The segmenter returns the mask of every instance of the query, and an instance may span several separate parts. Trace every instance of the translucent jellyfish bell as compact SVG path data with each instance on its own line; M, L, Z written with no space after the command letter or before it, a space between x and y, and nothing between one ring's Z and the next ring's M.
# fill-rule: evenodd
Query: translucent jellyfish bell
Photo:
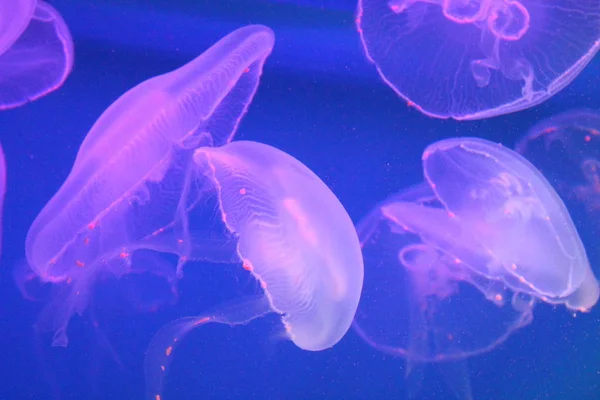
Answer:
M531 162L546 176L570 207L583 206L590 217L595 221L599 221L600 203L600 115L598 111L582 109L568 111L541 121L531 128L526 135L517 142L515 150Z
M382 202L357 225L365 263L365 281L353 328L368 344L380 351L406 359L405 379L409 398L415 397L422 389L427 364L432 364L437 368L453 393L460 399L473 399L466 359L492 350L507 339L512 333L531 322L535 302L531 297L511 292L500 282L487 280L449 254L424 242L418 233L408 230L404 223L406 205L414 206L417 211L428 207L437 208L442 207L428 184L421 184L402 191ZM444 230L443 224L431 223L440 230Z
M13 45L27 27L33 15L36 6L37 0L23 0L21 1L3 1L0 5L3 11L2 13L3 19L0 30L0 54L3 53Z
M69 30L61 16L52 6L41 0L0 0L0 109L14 108L43 96L59 88L64 82L72 69L73 61L73 43Z
M368 59L374 63L385 82L400 96L428 116L461 120L480 119L514 112L534 106L546 100L569 84L592 59L600 47L600 3L592 0L358 0L357 25Z
M584 247L564 203L541 173L519 154L498 144L475 138L456 138L437 142L427 147L422 156L425 177L443 208L417 207L411 204L403 205L401 212L406 216L403 222L408 229L419 234L423 241L453 256L487 279L502 282L514 291L527 294L554 304L565 304L569 309L584 311L595 305L599 295L598 283L590 267Z
M180 319L162 328L152 341L146 356L147 395L149 399L162 398L163 382L173 355L173 349L189 331L206 323L213 322L233 325L242 324L270 312L280 313L286 333L297 346L305 350L318 351L331 347L341 339L351 325L361 293L363 276L363 264L359 241L351 220L339 200L316 175L300 162L284 152L260 143L239 141L217 148L200 148L193 155L199 174L207 177L217 194L219 209L227 231L237 239L236 251L239 265L250 272L260 282L265 296L233 306L229 306L201 316ZM190 210L191 219L196 211Z
M118 276L131 272L134 267L136 250L142 249L179 254L181 264L194 256L190 237L159 241L152 234L176 223L185 235L185 211L179 204L187 199L190 189L188 180L193 151L200 145L221 145L230 141L257 88L264 62L272 50L274 39L272 31L264 26L253 25L241 28L228 35L191 62L176 70L141 83L121 96L100 117L83 141L71 172L59 190L46 205L32 224L26 239L26 254L28 265L41 281L60 284L63 289L41 318L39 327L55 331L54 345L67 345L66 329L71 315L84 312L95 281L103 272Z

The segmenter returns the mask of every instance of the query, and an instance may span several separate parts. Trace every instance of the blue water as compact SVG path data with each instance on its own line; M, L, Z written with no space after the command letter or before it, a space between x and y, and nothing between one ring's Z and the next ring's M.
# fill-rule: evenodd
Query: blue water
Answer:
M336 193L355 223L386 196L421 180L420 154L424 147L435 140L455 136L479 136L511 146L537 121L571 108L600 108L600 58L596 58L571 85L540 106L514 114L473 122L431 119L406 105L384 84L364 56L354 25L354 1L342 0L85 0L56 0L51 2L62 14L74 37L76 58L73 72L61 89L25 107L0 113L0 138L6 154L8 174L0 287L0 399L141 399L143 394L143 354L156 329L176 317L196 314L220 301L257 290L255 283L239 276L232 268L187 270L177 305L151 313L138 313L112 293L114 281L101 286L93 304L94 313L74 318L69 329L71 341L67 348L51 348L51 337L31 329L43 304L24 300L14 285L12 269L24 259L24 241L29 225L68 174L81 141L102 111L124 92L143 80L181 66L235 28L252 23L269 25L276 33L274 54L267 61L260 86L235 138L264 142L288 152L312 169ZM361 341L352 330L334 349L316 353L304 352L281 338L274 316L243 327L208 326L191 334L178 349L167 383L165 399L405 399L405 361L376 352ZM533 324L521 330L493 352L468 360L475 399L487 400L600 400L600 308L574 317L562 307L537 306ZM431 368L420 399L443 400L453 398L435 370ZM595 232L580 232L592 263L600 261L598 245L592 241Z

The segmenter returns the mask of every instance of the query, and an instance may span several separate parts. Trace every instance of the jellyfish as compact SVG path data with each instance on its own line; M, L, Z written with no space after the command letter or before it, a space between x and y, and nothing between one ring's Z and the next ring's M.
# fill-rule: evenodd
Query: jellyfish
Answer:
M404 207L410 205L415 207L415 217L425 207L442 208L430 185L423 183L406 189L388 198L375 207L357 226L365 263L365 274L363 291L353 325L354 329L367 344L384 353L403 358L406 362L405 377L408 398L417 398L421 390L429 367L436 367L450 390L457 399L466 400L473 398L467 360L472 357L491 351L506 341L514 332L530 323L535 303L532 297L510 292L503 283L485 279L450 254L423 240L418 231L409 230L403 221L407 219ZM434 225L442 229L445 225Z
M592 271L583 245L569 213L562 200L542 174L529 162L517 153L500 145L482 139L468 138L456 138L437 142L427 147L422 156L424 177L444 208L422 208L415 211L414 217L403 221L409 229L419 231L424 241L448 252L486 279L502 282L513 291L534 297L551 304L563 304L571 311L588 311L596 304L599 294L598 283ZM428 222L436 220L442 229L436 229ZM413 207L409 203L404 211L409 213Z
M600 113L593 110L583 109L564 112L550 118L541 121L531 128L526 135L517 142L514 149L542 171L571 209L579 205L583 207L590 217L596 221L600 210Z
M257 279L264 291L262 295L224 306L206 314L179 319L165 326L156 334L147 351L145 367L148 399L162 399L164 380L173 357L174 349L191 330L208 323L218 323L232 325L246 324L253 319L272 312L279 314L285 334L298 348L311 351L319 351L333 346L342 338L351 325L361 293L363 276L363 262L359 241L351 220L341 203L326 185L306 166L286 153L267 145L254 142L238 141L219 147L201 147L193 154L199 176L206 177L217 194L218 209L227 233L236 239L235 262ZM196 212L191 208L190 216Z
M431 117L464 120L481 119L520 111L542 103L569 84L588 64L600 48L600 3L592 0L386 0L359 0L356 22L367 58L374 64L385 83L412 106Z
M17 107L46 95L62 86L71 71L73 63L73 42L67 26L58 12L49 4L40 0L1 0L0 8L0 109L8 109Z
M533 307L540 302L564 306L570 311L588 311L598 302L599 286L578 233L563 202L543 175L530 163L517 153L498 144L475 138L453 138L435 142L426 148L422 156L425 183L390 198L377 207L358 227L366 265L365 287L355 320L355 329L367 343L382 351L404 357L410 365L432 363L440 367L454 394L461 399L472 398L464 359L491 350L507 339L511 333L531 322ZM408 385L412 393L419 390L421 378ZM480 323L484 316L491 324Z
M172 283L179 277L184 263L202 252L196 249L188 233L186 216L188 201L202 191L190 185L193 152L200 146L222 146L231 140L256 91L265 61L273 48L274 34L268 27L251 25L232 32L189 63L171 72L144 81L121 96L103 113L93 126L81 145L70 173L61 187L45 206L31 225L26 238L26 255L28 267L41 282L54 283L58 289L55 297L42 313L38 322L38 329L54 332L53 345L67 346L67 327L72 314L85 312L97 278L107 275L116 277L152 268L148 260L155 253L178 254L177 276L168 276ZM152 233L160 231L171 232L158 237ZM216 248L226 247L227 243L219 243ZM156 265L164 265L156 256ZM159 274L169 274L163 267Z

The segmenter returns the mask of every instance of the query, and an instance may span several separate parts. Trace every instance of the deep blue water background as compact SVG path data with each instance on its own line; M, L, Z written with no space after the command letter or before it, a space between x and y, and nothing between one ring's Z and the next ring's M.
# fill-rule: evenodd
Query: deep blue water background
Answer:
M197 314L220 301L258 290L247 277L232 269L198 268L186 270L178 304L153 313L139 313L118 299L124 288L117 281L104 284L93 305L94 315L73 318L69 331L71 342L67 348L50 348L50 335L36 334L32 328L42 304L24 300L13 283L12 270L23 259L26 231L39 211L68 175L81 141L100 114L124 92L143 80L182 66L232 30L252 22L268 25L276 32L276 46L266 65L259 89L236 138L265 142L288 152L317 173L342 201L355 223L384 197L421 180L420 153L432 141L453 136L479 136L512 146L535 122L569 108L600 108L600 58L596 58L571 85L550 100L533 109L483 121L463 122L430 119L405 105L380 79L365 59L354 26L354 0L142 0L56 0L51 2L62 14L74 36L76 61L72 73L61 90L24 107L0 113L0 135L8 165L8 184L4 220L4 236L0 288L0 399L141 399L143 391L142 361L145 349L158 327L176 317ZM208 326L191 334L176 353L165 399L230 398L297 399L404 399L404 360L380 354L363 343L351 330L335 348L319 353L304 352L280 338L276 318L267 318L244 327ZM469 360L475 398L494 400L600 400L600 308L575 318L562 308L542 305L535 310L534 324L519 331L492 353ZM449 391L431 368L421 399L451 399ZM575 216L590 256L597 263L600 249L584 220Z

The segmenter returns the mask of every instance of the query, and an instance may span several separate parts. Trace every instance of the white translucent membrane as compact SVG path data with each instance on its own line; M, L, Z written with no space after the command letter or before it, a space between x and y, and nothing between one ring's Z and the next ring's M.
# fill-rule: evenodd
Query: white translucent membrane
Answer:
M110 273L117 276L131 272L133 251L140 248L174 253L180 256L180 264L193 257L194 246L189 236L167 237L158 233L176 222L183 230L185 211L179 203L188 199L188 172L193 150L200 145L223 145L231 140L256 91L264 63L273 48L274 34L268 27L254 25L241 28L226 36L194 60L176 70L143 82L122 95L99 118L83 141L72 169L67 179L33 222L26 239L26 255L29 266L41 281L60 284L61 290L40 318L39 328L55 331L54 345L67 345L66 327L72 314L83 312L87 306L95 280L100 273Z
M0 3L0 55L12 46L26 29L34 13L36 6L37 0L2 0Z
M551 304L564 303L568 309L586 311L596 304L599 296L598 283L590 267L585 250L565 205L548 182L537 169L519 154L498 144L475 138L459 138L439 141L429 146L422 156L425 177L443 208L418 207L413 204L401 205L397 212L408 229L419 234L425 242L456 258L487 279L501 281L514 291L529 294Z
M402 98L428 116L464 120L480 119L515 112L535 106L548 99L572 82L594 57L600 48L600 2L594 0L358 0L356 24L368 59L373 62L384 81Z
M67 25L57 10L47 3L40 0L0 0L0 110L14 108L41 97L61 87L71 71L74 57L73 41Z
M326 349L337 343L350 327L361 293L363 278L363 261L359 241L352 222L339 200L323 182L303 164L284 152L260 143L239 141L217 148L199 148L193 156L199 173L205 175L216 189L222 220L228 231L237 238L237 254L240 263L260 282L265 296L243 301L234 306L229 305L210 313L175 321L161 329L152 341L146 356L147 399L162 398L164 379L172 359L173 349L189 331L206 323L213 322L233 325L244 324L269 312L280 313L287 336L301 349L315 351Z

